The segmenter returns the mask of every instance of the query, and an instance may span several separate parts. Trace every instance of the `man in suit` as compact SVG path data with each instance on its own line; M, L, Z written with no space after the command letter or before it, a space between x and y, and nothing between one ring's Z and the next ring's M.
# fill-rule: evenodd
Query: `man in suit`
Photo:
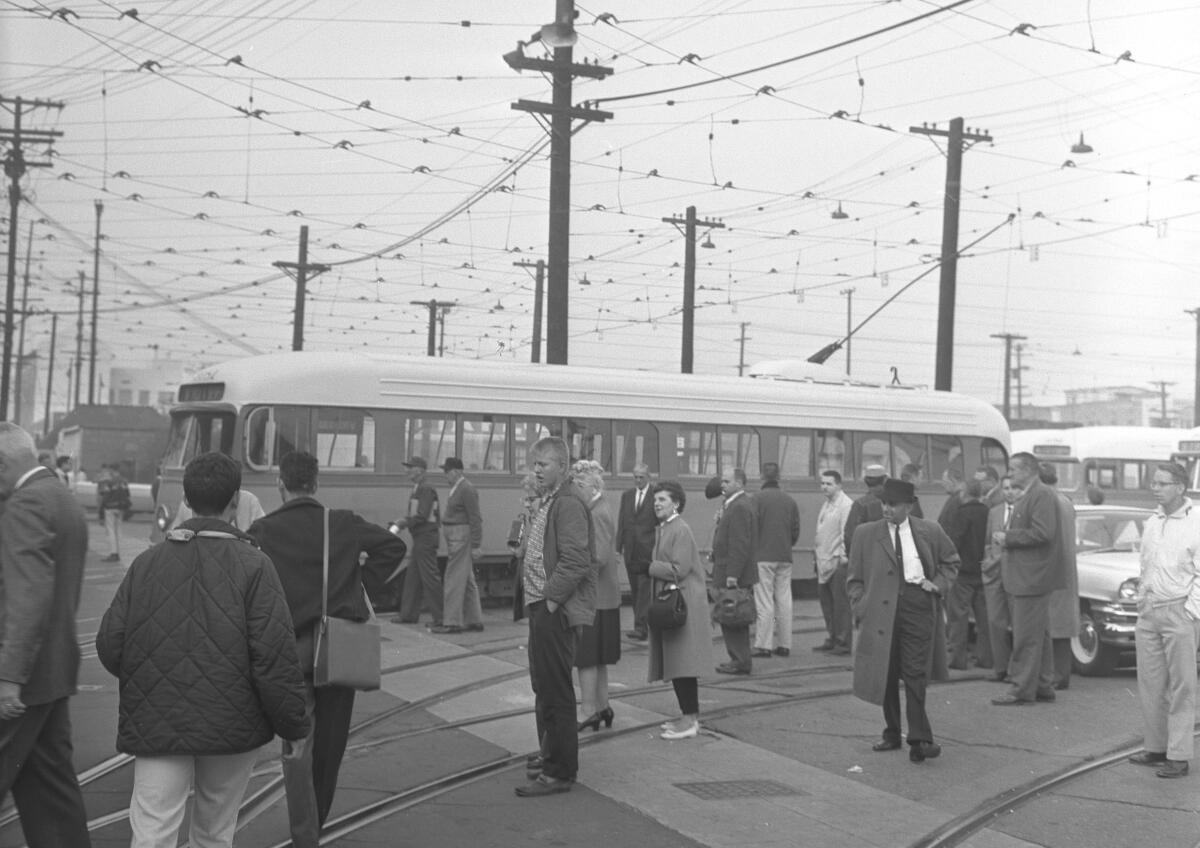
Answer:
M320 621L324 580L324 505L315 498L318 488L318 461L311 453L292 452L281 457L277 484L283 506L253 523L247 532L271 559L282 584L291 615L305 688L306 712L312 723L308 737L297 741L283 741L282 761L292 841L297 848L317 848L320 829L330 810L347 741L356 690L343 686L313 687L314 629ZM406 550L403 541L384 528L369 522L350 510L329 510L329 554L328 615L363 622L369 615L364 599L363 572L371 573L378 582L391 573Z
M954 583L960 557L946 534L936 522L909 516L915 496L914 486L908 481L889 479L882 488L882 500L885 519L857 527L851 548L847 588L855 620L861 623L854 669L854 695L868 702L882 705L886 725L881 740L872 747L877 752L896 750L902 746L899 681L904 680L910 761L917 763L939 756L942 748L934 741L925 705L927 681L947 679L945 637L940 604Z
M87 549L86 516L53 472L39 465L32 436L12 423L0 422L0 498L8 499L0 520L0 786L0 802L11 789L29 848L91 845L83 801L73 766L68 698L75 693L80 656L75 625Z
M437 561L439 517L439 505L436 489L426 480L428 464L423 457L413 456L405 464L413 484L407 504L407 514L393 523L396 532L408 528L412 539L410 562L404 579L398 623L414 623L418 621L423 600L428 603L432 613L431 628L443 625L444 582Z
M1011 476L1005 475L1001 482L1002 502L990 509L987 528L987 551L981 566L988 625L993 662L993 673L991 679L997 682L1009 681L1009 668L1012 650L1010 601L1002 581L1004 551L1003 546L995 543L996 535L1008 528L1015 501L1021 492L1013 484Z
M757 526L756 557L758 576L755 592L757 618L753 657L789 656L792 638L792 550L800 535L800 514L796 501L779 487L779 463L767 462L762 465L762 488L754 498Z
M443 626L433 628L432 632L449 634L483 630L481 604L473 567L474 562L482 556L482 519L477 491L465 476L462 460L457 457L448 457L441 467L451 484L442 516L442 528L447 546L447 564L443 579L444 585Z
M980 667L991 668L993 663L981 566L988 540L987 533L989 510L982 500L984 493L983 484L974 478L965 484L962 493L962 502L958 509L952 531L948 533L960 557L960 567L947 602L949 625L950 669L964 669L968 668L969 652L968 639L970 614L974 612L976 627L976 662Z
M625 634L628 638L640 641L647 640L646 614L650 604L651 586L648 570L655 544L657 523L653 508L653 499L649 489L650 473L647 464L639 463L633 468L634 487L624 491L621 497L616 535L618 550L623 557L629 582L634 616L634 628Z
M1056 493L1059 512L1059 530L1053 554L1061 572L1061 585L1051 593L1049 611L1050 631L1054 661L1054 690L1069 689L1073 657L1070 640L1079 633L1079 603L1076 549L1076 513L1070 497L1057 490L1058 476L1053 464L1044 461L1040 466L1039 479Z
M727 470L722 475L722 492L725 498L720 518L714 531L712 584L715 589L728 588L753 588L759 579L756 559L757 519L754 507L745 491L747 479L743 468ZM717 673L747 675L751 673L752 661L749 625L733 626L722 624L721 629L730 660L717 666Z
M997 706L1022 706L1056 699L1053 687L1053 654L1049 623L1049 605L1051 592L1062 584L1062 573L1055 558L1059 527L1059 509L1056 493L1040 481L1038 462L1032 454L1023 452L1010 457L1009 471L1014 485L1024 491L1017 501L1007 530L994 532L992 542L1004 548L1001 573L1004 588L1010 599L1013 636L1013 653L1011 659L1012 691L991 701Z
M848 557L855 529L861 524L883 519L883 512L880 497L884 483L887 478L887 471L882 465L870 464L864 469L864 482L868 488L868 492L853 502L844 526L844 548Z

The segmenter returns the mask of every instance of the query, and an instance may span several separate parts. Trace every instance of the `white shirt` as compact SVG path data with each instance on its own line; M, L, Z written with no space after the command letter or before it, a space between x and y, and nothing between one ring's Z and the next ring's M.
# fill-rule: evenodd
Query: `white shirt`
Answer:
M894 525L889 522L888 527L894 544L896 536L896 528L898 528L900 541L905 581L909 583L921 584L926 578L912 532L910 521L906 518L904 522L899 525Z
M1161 506L1145 523L1141 545L1141 577L1139 585L1139 599L1158 605L1186 598L1186 608L1193 618L1200 619L1200 525L1200 508L1195 507L1190 499L1185 498L1183 506L1169 515L1164 514Z
M854 502L843 491L839 491L837 496L833 500L825 499L818 516L815 537L815 554L819 583L826 583L846 557L844 534L845 525Z

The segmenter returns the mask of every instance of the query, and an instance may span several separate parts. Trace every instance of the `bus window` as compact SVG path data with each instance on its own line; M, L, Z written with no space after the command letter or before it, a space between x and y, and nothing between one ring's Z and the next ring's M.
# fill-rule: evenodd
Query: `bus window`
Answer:
M716 431L714 427L684 424L677 428L676 444L677 470L682 475L692 475L710 477L719 474Z
M846 467L846 435L844 431L826 430L816 430L817 469L818 473L827 470L836 470L845 477L849 475L849 471Z
M868 465L877 464L886 469L891 469L890 445L888 435L884 433L858 433L855 438L858 451L858 468L863 471Z
M362 410L334 408L318 408L317 413L316 454L320 467L328 469L373 469L375 465L375 424L372 415Z
M163 459L163 468L183 468L197 455L212 451L219 451L228 455L232 453L233 413L198 413L186 412L173 415L167 445Z
M778 453L781 475L786 479L809 479L813 478L812 457L812 433L807 430L789 430L780 433L778 439Z
M456 420L453 414L437 417L421 417L417 415L410 416L408 436L409 455L424 458L430 468L440 467L445 458L456 455Z
M513 470L524 471L530 468L529 452L534 444L540 439L550 436L562 436L562 424L561 419L554 418L545 420L513 419Z
M462 447L460 456L467 471L487 471L498 472L506 470L508 421L505 416L479 415L461 415Z
M981 445L981 459L983 464L994 468L1002 478L1007 472L1007 455L1002 445L990 438L983 438ZM1063 479L1060 475L1060 485Z
M1116 489L1118 484L1118 463L1114 460L1094 460L1086 462L1086 478L1089 485L1093 485L1104 490Z
M928 463L928 439L925 435L909 434L897 434L892 436L893 461L894 459L893 473L901 479L908 480L918 486L929 479L926 471Z
M752 479L760 470L760 456L759 435L753 428L721 426L719 430L720 444L720 468L743 468Z
M613 423L613 445L616 457L612 470L620 474L631 474L635 464L646 464L653 475L659 473L658 431L654 425L644 421L618 421Z
M607 420L583 419L570 419L566 422L568 436L567 440L571 458L575 460L594 460L607 470L611 468L610 434L611 422Z
M957 437L949 436L935 435L930 437L931 449L930 460L930 479L937 480L943 479L947 471L958 472L958 479L965 480L967 476L965 468L964 453L961 441Z
M247 463L252 467L262 469L276 467L281 456L294 451L309 451L313 449L311 436L312 422L312 409L307 407L260 407L251 411L247 418L245 438Z

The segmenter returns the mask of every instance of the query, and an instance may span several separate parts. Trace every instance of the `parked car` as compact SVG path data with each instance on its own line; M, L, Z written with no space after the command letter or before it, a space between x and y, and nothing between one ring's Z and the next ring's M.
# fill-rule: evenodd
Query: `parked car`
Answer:
M1143 508L1112 506L1076 506L1076 542L1080 623L1079 633L1072 641L1074 667L1082 675L1102 675L1110 673L1120 664L1132 661L1135 653L1136 597L1140 573L1139 551L1144 522L1154 512Z

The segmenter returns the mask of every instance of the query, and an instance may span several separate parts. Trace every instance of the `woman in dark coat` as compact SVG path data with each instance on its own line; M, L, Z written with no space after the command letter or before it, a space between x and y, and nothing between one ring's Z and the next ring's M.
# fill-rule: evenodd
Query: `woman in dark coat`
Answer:
M663 725L662 738L671 740L695 737L699 730L698 676L712 666L712 635L705 582L705 573L692 532L680 515L687 500L683 490L676 481L664 481L654 487L654 509L659 522L656 543L649 573L654 580L652 596L670 581L681 588L689 612L683 626L669 630L649 629L648 681L667 680L672 682L680 708L680 717Z

